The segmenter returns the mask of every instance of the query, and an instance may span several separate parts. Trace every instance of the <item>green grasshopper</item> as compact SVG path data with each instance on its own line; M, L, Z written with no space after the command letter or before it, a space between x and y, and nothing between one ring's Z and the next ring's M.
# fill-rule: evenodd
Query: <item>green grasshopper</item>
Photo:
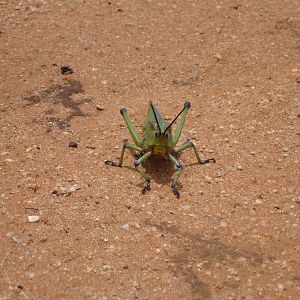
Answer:
M122 167L125 149L130 149L138 152L139 159L135 160L134 166L146 181L146 185L142 191L143 195L146 191L151 189L150 179L139 166L141 164L154 154L168 159L176 166L177 170L171 184L172 191L177 198L179 198L180 194L177 189L177 182L183 168L181 164L174 156L184 150L191 147L193 148L198 162L200 164L205 164L211 162L216 162L214 158L212 158L201 160L193 141L189 140L181 146L175 147L181 135L181 133L186 117L188 111L191 106L190 102L185 102L183 108L170 124L168 124L158 111L151 101L147 113L143 126L143 140L141 139L128 116L126 108L122 108L120 112L126 123L135 144L130 144L125 139L120 158L118 163L108 160L105 161L106 164L114 166ZM173 136L171 127L180 115L182 115L179 122Z

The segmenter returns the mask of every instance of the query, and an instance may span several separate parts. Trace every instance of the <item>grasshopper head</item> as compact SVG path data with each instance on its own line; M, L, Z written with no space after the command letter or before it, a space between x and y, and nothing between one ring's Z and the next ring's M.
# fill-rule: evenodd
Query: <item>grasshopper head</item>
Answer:
M169 138L169 134L170 136L169 132L162 132L164 133L160 132L156 132L155 135L155 139L159 140L163 140L161 141L166 140L166 142Z

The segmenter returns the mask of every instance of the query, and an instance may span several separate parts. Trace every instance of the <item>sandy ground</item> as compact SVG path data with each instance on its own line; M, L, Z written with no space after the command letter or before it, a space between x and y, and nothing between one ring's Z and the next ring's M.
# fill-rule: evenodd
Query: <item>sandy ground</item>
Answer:
M157 1L121 1L0 0L0 235L0 299L295 299L300 299L299 168L300 44L300 2L295 0ZM169 121L179 112L187 98L192 104L179 143L193 138L203 158L216 157L216 164L198 165L191 149L185 151L179 158L184 167L179 186L181 199L174 198L170 186L175 170L171 163L152 158L144 167L152 180L152 190L142 195L143 179L133 168L134 157L127 152L123 169L104 165L104 159L118 159L123 140L130 135L119 112L120 107L126 108L139 133L150 99ZM74 73L61 74L61 66L69 66ZM39 216L39 222L28 222L28 216ZM77 141L78 148L69 147L69 141Z

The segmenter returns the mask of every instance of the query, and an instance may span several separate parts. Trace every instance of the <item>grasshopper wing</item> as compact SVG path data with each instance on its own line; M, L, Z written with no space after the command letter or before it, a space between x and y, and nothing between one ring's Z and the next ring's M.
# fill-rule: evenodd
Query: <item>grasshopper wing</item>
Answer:
M161 132L163 132L168 125L164 119L153 104L150 102L148 109L148 111L143 125L144 145L145 146L153 145L155 137L155 133L159 131L159 127Z
M156 120L155 115L156 115L159 126L161 130L162 133L168 125L164 119L153 104L150 102L148 109L148 110L143 126L143 132L145 133L146 130L150 129L155 130L158 128ZM153 110L152 108L153 106Z

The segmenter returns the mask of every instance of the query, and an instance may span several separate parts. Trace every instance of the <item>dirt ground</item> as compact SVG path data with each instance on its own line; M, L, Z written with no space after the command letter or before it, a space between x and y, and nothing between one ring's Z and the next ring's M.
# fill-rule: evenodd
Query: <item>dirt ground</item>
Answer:
M300 4L298 0L152 1L121 1L0 0L0 221L0 299L270 299L300 299L299 168L300 42ZM180 110L187 99L192 103L181 137L180 144L192 137L204 158L215 157L216 164L198 165L192 149L185 151L179 158L184 167L179 182L180 199L175 198L170 187L175 170L170 162L152 159L143 166L152 180L152 190L142 195L143 179L133 168L134 157L126 152L124 168L114 168L103 163L105 159L118 159L123 140L131 137L118 110L125 107L139 133L150 99L169 122ZM69 66L74 72L61 73L62 66ZM39 216L38 222L29 222L30 216ZM78 147L69 147L69 141L77 141Z

